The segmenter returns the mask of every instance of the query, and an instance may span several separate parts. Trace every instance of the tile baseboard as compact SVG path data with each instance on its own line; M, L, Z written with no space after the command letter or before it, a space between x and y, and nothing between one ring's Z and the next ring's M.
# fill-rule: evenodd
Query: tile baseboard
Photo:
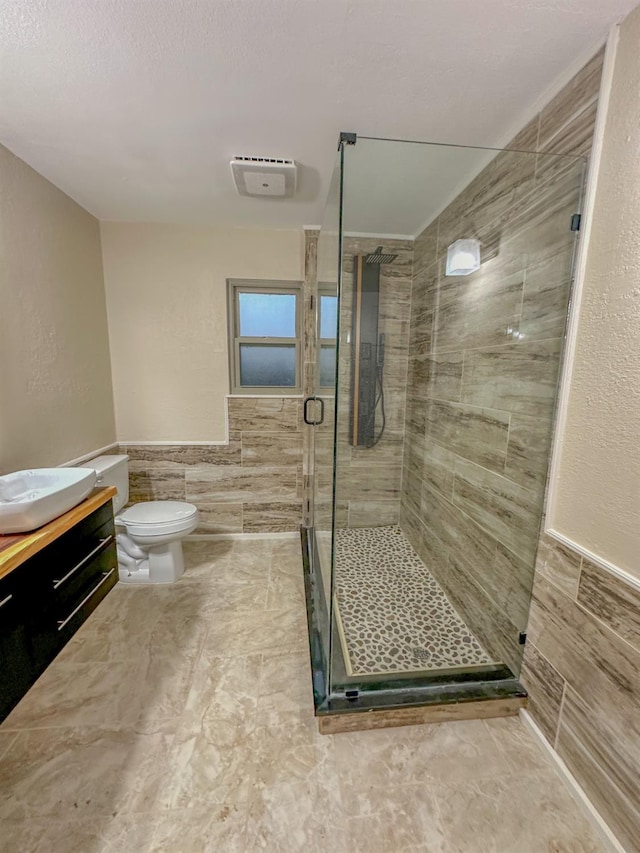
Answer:
M593 804L575 777L562 759L549 743L529 711L522 707L519 713L522 721L536 738L541 747L550 758L557 773L567 786L574 798L578 803L594 827L600 834L607 850L611 853L628 853L615 836Z

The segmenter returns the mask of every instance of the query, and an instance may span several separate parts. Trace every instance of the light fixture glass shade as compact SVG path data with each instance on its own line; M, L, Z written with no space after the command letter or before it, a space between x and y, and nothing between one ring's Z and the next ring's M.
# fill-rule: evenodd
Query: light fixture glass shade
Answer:
M447 251L446 268L446 276L453 276L468 275L478 270L480 266L480 244L478 240L474 239L461 239L456 241L449 246Z

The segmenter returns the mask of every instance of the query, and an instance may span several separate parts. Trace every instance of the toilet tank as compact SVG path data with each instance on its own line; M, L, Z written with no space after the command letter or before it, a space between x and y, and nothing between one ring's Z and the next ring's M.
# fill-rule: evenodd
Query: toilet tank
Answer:
M104 455L93 458L77 467L94 469L97 475L96 486L115 486L117 490L117 495L113 497L114 514L118 513L126 504L129 498L128 455Z

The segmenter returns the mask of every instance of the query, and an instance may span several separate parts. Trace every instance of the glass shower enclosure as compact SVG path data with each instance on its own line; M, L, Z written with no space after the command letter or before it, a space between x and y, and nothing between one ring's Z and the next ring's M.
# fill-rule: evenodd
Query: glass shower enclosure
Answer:
M486 149L342 135L318 242L314 307L316 417L312 429L311 524L305 532L307 604L317 713L521 695L520 672L542 514L557 388L572 279L572 267L585 164L581 158L523 151Z

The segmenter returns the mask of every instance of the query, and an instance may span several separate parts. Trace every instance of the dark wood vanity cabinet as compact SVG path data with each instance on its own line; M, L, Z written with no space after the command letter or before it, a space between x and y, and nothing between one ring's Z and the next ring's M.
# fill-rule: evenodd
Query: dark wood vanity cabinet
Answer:
M0 721L6 716L78 629L118 580L117 559L112 504L109 500L0 580Z

